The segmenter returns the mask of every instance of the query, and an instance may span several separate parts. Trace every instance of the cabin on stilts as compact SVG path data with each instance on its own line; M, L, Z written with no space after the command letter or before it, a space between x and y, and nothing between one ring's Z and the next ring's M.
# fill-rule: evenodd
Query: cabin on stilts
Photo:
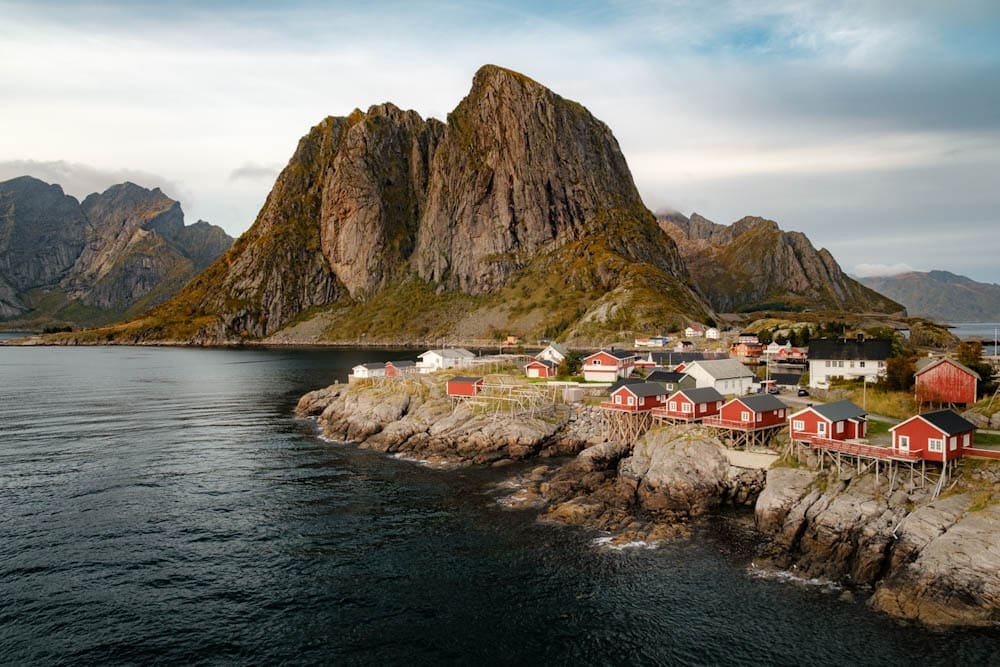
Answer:
M703 425L717 429L720 437L728 446L735 449L740 448L747 450L769 447L774 436L785 427L787 406L778 398L769 394L736 397L722 406L718 415L706 417L701 421Z
M602 428L604 437L608 439L629 442L640 438L652 425L651 411L664 405L667 393L663 386L656 383L640 382L638 383L623 384L612 390L608 401L601 403L602 413Z

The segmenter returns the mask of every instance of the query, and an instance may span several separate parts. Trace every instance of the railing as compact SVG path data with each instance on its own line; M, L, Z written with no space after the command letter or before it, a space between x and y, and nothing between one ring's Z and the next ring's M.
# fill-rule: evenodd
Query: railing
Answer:
M671 410L665 407L656 407L651 410L653 415L680 419L692 420L697 418L694 413L688 412L683 412L676 410Z
M994 459L1000 459L1000 450L990 450L971 447L966 447L961 450L963 455Z
M608 409L626 412L648 412L652 410L652 407L642 406L635 406L637 405L630 406L622 404L618 404L611 402L602 402L599 406L603 409Z
M783 421L775 424L767 424L762 422L729 420L714 416L707 416L702 419L702 424L710 426L743 430L760 430L770 428L780 428L786 425Z
M882 459L920 460L921 456L917 453L899 450L887 447L882 447L868 444L837 440L815 436L809 436L808 440L812 446L847 454Z

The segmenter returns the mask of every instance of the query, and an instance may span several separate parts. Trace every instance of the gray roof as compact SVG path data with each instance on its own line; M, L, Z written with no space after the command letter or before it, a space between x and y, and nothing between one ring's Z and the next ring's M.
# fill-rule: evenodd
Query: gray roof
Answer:
M708 403L726 400L724 396L713 387L703 387L703 388L681 389L673 395L682 394L695 403Z
M354 368L362 367L368 370L384 370L385 366L384 363L365 363L361 364L357 364Z
M482 377L460 376L454 376L447 381L450 382L477 382L482 380Z
M620 378L608 388L610 393L625 385L632 385L641 384L645 382L645 381L639 378Z
M736 399L755 412L763 412L787 408L786 404L772 394L761 394L759 395L744 396Z
M565 357L569 354L569 350L563 346L557 343L553 342L548 345L547 347L560 354Z
M964 418L951 410L939 410L927 413L919 415L919 416L947 434L952 435L976 429L974 424Z
M695 361L685 367L687 373L691 367L697 366L704 370L708 375L716 380L746 377L755 377L754 373L739 361L735 359L721 359L717 360L713 360Z
M681 373L663 370L655 370L648 375L646 379L649 382L662 382L673 383L680 382L682 378L687 377L686 373Z
M888 340L869 339L865 340L849 339L819 339L810 341L808 348L808 355L810 360L886 360L892 355L892 342Z
M386 365L391 364L396 368L407 367L411 367L416 365L416 362L409 360L397 360L386 362Z
M797 385L801 378L801 374L789 373L770 373L770 379L774 380L776 384L783 385Z
M636 357L636 353L635 352L618 349L612 349L608 350L602 350L600 351L620 359L626 359Z
M460 359L466 359L475 358L474 354L462 348L448 348L446 349L437 349L429 350L418 356L422 357L428 354L435 353L443 358Z
M863 417L867 414L863 409L857 406L848 400L842 400L836 402L811 406L813 410L832 422L843 421L843 420L852 419L856 420Z
M928 358L923 358L916 363L916 374L920 374L944 362L949 362L958 368L973 376L978 380L981 380L980 375L975 371L960 363L953 359L947 358L932 359Z
M639 383L623 385L630 392L639 397L659 396L665 394L665 390L660 384L649 382L641 382Z

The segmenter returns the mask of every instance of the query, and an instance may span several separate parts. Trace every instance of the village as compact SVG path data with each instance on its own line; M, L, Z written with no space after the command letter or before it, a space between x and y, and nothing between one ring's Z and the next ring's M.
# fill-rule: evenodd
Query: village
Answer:
M883 480L891 489L903 480L919 486L934 485L934 496L942 491L961 459L1000 459L999 438L987 431L985 444L976 445L977 425L959 412L978 402L981 375L948 355L927 356L917 361L913 379L914 404L919 410L898 419L869 414L862 399L860 406L827 390L847 382L859 383L863 391L883 379L893 350L890 340L867 338L861 332L849 337L815 339L802 347L771 341L765 346L753 332L730 333L728 342L716 327L690 326L669 350L667 336L637 338L631 351L614 347L578 354L555 342L534 354L475 353L463 348L430 349L411 360L359 364L353 368L349 381L390 382L421 374L438 373L445 375L446 394L454 401L505 418L541 416L558 404L589 404L600 409L603 438L608 441L632 443L652 429L694 424L711 430L730 451L759 455L748 464L765 468L777 460L808 460L815 466L874 473L877 486ZM693 343L695 338L718 342L714 350ZM575 364L573 376L565 378L568 364ZM510 337L505 343L512 346L520 342Z

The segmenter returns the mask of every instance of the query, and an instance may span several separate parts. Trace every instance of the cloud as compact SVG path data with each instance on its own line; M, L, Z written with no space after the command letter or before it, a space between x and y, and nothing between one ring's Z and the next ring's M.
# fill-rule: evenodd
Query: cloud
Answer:
M893 265L877 264L859 264L854 267L853 275L860 277L873 277L892 276L912 272L916 270L904 263L898 263Z
M28 175L51 184L59 184L66 193L81 199L94 192L102 192L111 186L128 181L149 189L158 187L167 195L178 200L191 198L179 184L167 178L141 170L131 169L103 169L90 165L59 160L47 161L25 160L0 160L0 181Z
M263 165L247 162L232 171L229 177L230 181L244 180L255 181L260 180L269 182L274 180L280 170L280 166L276 165Z

